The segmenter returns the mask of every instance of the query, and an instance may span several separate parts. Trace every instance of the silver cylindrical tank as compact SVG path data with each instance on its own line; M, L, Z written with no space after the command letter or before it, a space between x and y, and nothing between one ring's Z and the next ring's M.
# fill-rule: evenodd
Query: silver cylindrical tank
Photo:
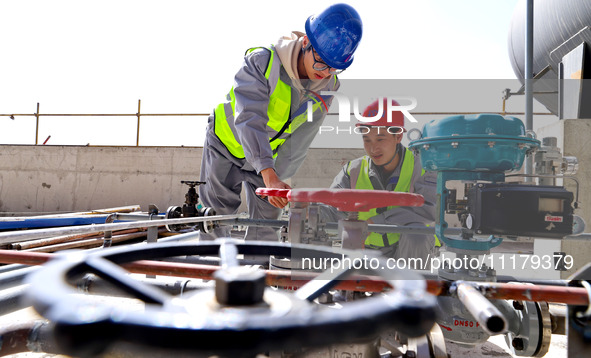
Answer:
M534 92L556 92L558 88L558 61L550 56L551 52L559 47L572 37L588 26L591 28L591 0L534 0L534 40L533 71L535 76L549 66L549 71L542 77L542 81L534 88ZM525 60L525 33L526 11L526 0L521 0L516 7L511 23L508 42L509 57L515 74L523 83ZM557 114L558 110L558 96L554 94L534 94L535 98L547 107L552 113Z

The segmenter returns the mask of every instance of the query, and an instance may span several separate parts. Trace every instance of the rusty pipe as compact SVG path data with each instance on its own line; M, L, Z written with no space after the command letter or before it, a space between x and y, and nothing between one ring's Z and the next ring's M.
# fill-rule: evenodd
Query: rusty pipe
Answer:
M56 244L39 247L31 249L25 250L27 252L52 252L76 248L91 248L98 247L102 246L104 242L104 238L100 237L94 237L96 238L91 238L69 242L64 242ZM130 233L126 234L116 235L111 238L111 243L118 243L135 239L142 238L146 237L147 233L145 230L140 232Z
M487 299L504 299L530 301L540 301L560 303L580 306L589 305L589 297L585 288L542 285L512 284L479 282L473 284ZM147 260L141 260L121 265L132 273L182 277L210 280L219 266L180 263L176 262L166 262ZM267 270L267 284L277 286L298 288L315 278L317 274L304 272L295 274L291 271ZM346 290L352 290L368 292L380 292L391 288L385 280L373 280L364 275L346 280L340 281L336 288ZM0 250L0 263L17 263L29 265L40 265L52 258L55 254ZM427 291L434 295L441 296L450 295L450 282L442 280L427 280Z
M12 244L10 246L11 249L20 250L26 250L35 248L40 247L46 247L51 245L64 243L67 242L72 242L83 239L90 238L96 238L102 235L99 233L89 233L85 234L70 235L50 237L48 238L21 242ZM130 229L115 232L119 235L133 233L144 230L142 229Z
M121 265L130 272L143 274L195 278L209 280L213 278L213 273L219 269L219 266L180 263L176 262L167 262L147 260L140 260ZM266 281L268 285L297 288L302 286L309 281L315 278L318 275L314 273L298 273L297 277L290 271L268 270ZM20 263L30 265L41 265L45 263L55 256L54 254L35 252L25 252L6 250L0 250L0 262L5 263ZM373 280L368 277L352 277L351 279L340 281L336 288L346 290L351 290L369 292L381 292L391 287L387 282L380 280ZM427 285L433 292L442 292L442 284L438 281L434 281Z
M504 283L482 282L478 282L476 288L486 297L490 299L506 299L522 301L547 302L562 303L579 306L585 306L589 305L590 301L585 289L580 287L553 286L543 285L533 285L525 283L511 282L510 284Z
M14 243L10 245L10 249L20 250L24 250L38 247L51 245L85 238L97 235L93 233L89 233L87 234L69 235L52 237L48 238Z

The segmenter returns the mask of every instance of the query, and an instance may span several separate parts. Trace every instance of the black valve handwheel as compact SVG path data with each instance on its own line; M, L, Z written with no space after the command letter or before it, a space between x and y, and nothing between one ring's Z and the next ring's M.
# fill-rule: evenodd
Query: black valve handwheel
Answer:
M411 271L346 268L325 271L294 292L265 287L257 303L256 285L260 282L260 273L237 266L237 255L273 255L296 258L341 259L361 259L361 253L306 245L291 245L282 243L221 240L194 244L160 243L141 246L111 248L93 252L73 252L54 259L28 278L30 286L26 295L38 312L55 324L55 334L65 353L78 356L90 356L99 354L118 342L149 348L226 355L262 352L281 349L320 346L348 342L362 338L375 336L386 329L394 329L408 336L415 337L427 333L434 324L436 299L425 291L425 282L421 276ZM173 296L134 279L120 265L129 262L185 255L220 256L221 268L216 273L216 288L200 290L193 294L182 296ZM311 302L353 273L377 275L387 279L394 289L382 294L346 303L339 310ZM77 295L76 280L89 272L97 275L145 303L144 310L130 310L120 305L92 302ZM248 291L247 297L220 303L227 292L243 292ZM387 267L383 259L375 257L381 265Z

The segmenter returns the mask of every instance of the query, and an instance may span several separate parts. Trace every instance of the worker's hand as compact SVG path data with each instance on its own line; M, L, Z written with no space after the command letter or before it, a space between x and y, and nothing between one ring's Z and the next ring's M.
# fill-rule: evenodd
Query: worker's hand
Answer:
M292 189L289 185L284 182L280 180L273 168L267 168L263 170L262 169L261 174L266 187L274 189ZM278 208L282 208L286 206L288 202L287 198L275 197L269 197L268 200L270 204Z

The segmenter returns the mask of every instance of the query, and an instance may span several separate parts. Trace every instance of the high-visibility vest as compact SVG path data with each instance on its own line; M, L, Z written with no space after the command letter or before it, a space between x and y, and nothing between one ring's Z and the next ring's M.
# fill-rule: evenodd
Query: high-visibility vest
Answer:
M347 169L347 173L354 176L358 173L356 178L351 177L352 188L359 189L374 190L369 174L369 165L370 159L367 155L358 160L350 162ZM406 149L403 160L399 178L397 183L393 191L398 192L409 192L414 168L414 156L410 150ZM384 235L380 233L370 233L365 242L365 247L376 248L380 248L392 245L399 241L400 237L400 233L388 233ZM376 208L369 211L359 213L359 220L366 220L378 214ZM399 206L389 206L387 210L396 208Z
M360 189L367 189L374 190L369 175L369 163L370 159L367 155L357 160L348 163L347 173L351 179L351 188ZM405 152L399 179L394 189L395 192L409 192L414 170L415 160L414 156L410 150L406 149ZM399 241L400 237L400 233L387 233L386 235L378 233L370 233L365 242L366 247L377 249L392 245ZM359 213L359 219L366 220L378 214L376 208L369 211ZM436 235L434 235L435 243L435 247L440 247L441 243ZM421 176L425 174L425 170L421 168ZM391 206L386 209L389 210L398 206Z
M270 58L266 69L265 76L270 86L270 94L267 112L268 119L267 126L267 130L269 134L269 142L275 158L278 148L282 145L292 132L307 120L307 112L305 111L295 118L291 118L291 86L280 79L280 75L281 63L276 52L272 48L266 48L270 53ZM215 133L220 140L232 155L240 159L245 158L244 149L236 137L236 131L234 127L235 111L235 101L234 88L232 87L227 97L227 101L218 105L215 110ZM314 111L322 106L322 102L317 99L312 99L316 102L312 105ZM246 54L250 53L259 48L250 48Z

